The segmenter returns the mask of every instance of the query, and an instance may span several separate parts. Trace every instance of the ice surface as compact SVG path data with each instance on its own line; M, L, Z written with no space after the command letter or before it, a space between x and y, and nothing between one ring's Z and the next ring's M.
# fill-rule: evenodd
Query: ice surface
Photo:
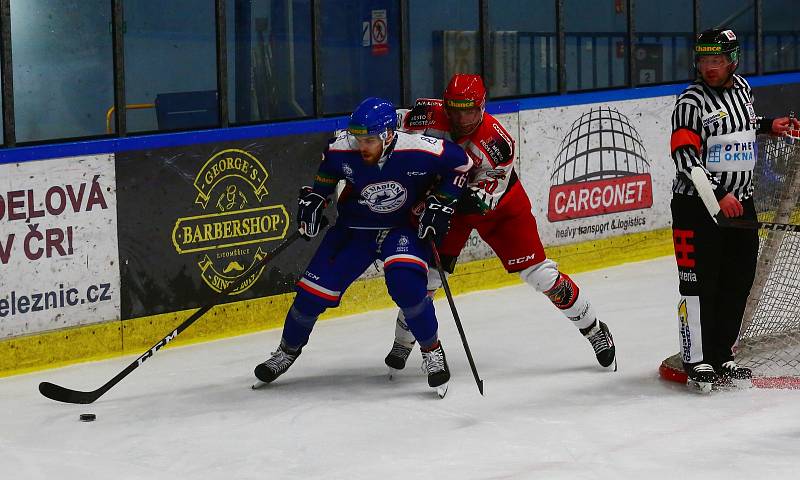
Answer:
M298 362L274 384L254 392L252 370L278 343L279 330L187 347L163 350L91 406L58 404L39 395L36 385L43 380L78 389L94 390L134 359L129 357L0 379L0 477L4 479L393 479L429 478L434 479L760 479L797 478L800 449L800 392L756 389L699 396L657 378L659 362L677 351L677 279L673 258L668 257L573 276L612 330L618 348L619 372L600 370L588 344L543 296L525 285L459 296L456 300L477 366L485 383L486 397L478 394L446 302L437 301L442 337L453 375L447 397L441 401L427 385L417 349L401 375L388 382L383 359L392 343L394 312L387 310L319 323ZM79 422L79 413L97 413L96 422Z

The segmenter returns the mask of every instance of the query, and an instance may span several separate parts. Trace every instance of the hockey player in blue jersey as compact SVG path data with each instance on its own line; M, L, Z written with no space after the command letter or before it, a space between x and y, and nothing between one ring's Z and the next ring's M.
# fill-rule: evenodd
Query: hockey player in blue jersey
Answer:
M256 366L254 374L261 381L268 384L287 371L301 353L320 314L329 308L338 306L343 292L376 260L383 260L386 287L391 297L404 313L409 327L422 348L424 367L428 375L428 383L443 396L450 375L442 345L438 338L438 326L431 298L427 296L427 274L431 252L427 238L439 242L447 231L456 201L466 181L466 173L472 165L461 148L447 141L395 131L397 119L394 107L390 102L376 98L367 98L353 111L347 129L334 138L325 151L313 187L304 187L299 198L298 222L300 231L307 237L315 237L319 232L323 212L339 181L344 179L345 187L337 201L338 215L336 225L330 228L296 287L297 295L286 316L280 345L266 361ZM412 208L424 205L418 226L412 224Z

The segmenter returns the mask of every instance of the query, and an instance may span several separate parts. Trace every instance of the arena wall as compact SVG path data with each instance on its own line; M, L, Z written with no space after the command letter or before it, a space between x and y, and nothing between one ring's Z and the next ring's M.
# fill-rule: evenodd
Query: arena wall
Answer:
M276 246L293 228L298 187L310 182L329 133L344 125L345 118L319 120L0 150L0 351L0 376L143 351L206 302L263 254ZM673 168L668 149L671 109L682 86L667 86L515 100L489 104L488 110L497 116L517 141L519 175L531 200L548 256L557 260L565 272L572 273L672 254L669 202ZM172 343L179 345L280 327L293 296L293 285L318 242L300 242L265 267ZM517 275L509 275L474 232L450 281L455 293L519 283ZM782 115L787 104L800 108L800 74L754 78L759 114ZM377 266L348 290L340 308L326 314L326 318L392 306ZM387 335L392 331L393 313L387 313Z

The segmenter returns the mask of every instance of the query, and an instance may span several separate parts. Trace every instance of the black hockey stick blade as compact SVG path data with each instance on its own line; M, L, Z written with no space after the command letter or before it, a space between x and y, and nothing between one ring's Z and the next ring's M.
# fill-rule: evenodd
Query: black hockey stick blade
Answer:
M792 224L756 221L746 219L732 218L723 218L725 217L719 219L719 226L745 229L762 229L775 231L796 232L800 232L800 225L796 224Z
M484 396L484 384L477 371L466 337L459 315L457 311L449 285L444 270L442 266L440 257L434 241L430 239L430 245L437 270L438 270L447 299L465 351L475 381L480 394Z
M39 385L39 390L42 395L50 399L64 403L81 404L89 404L94 402L103 393L93 392L88 392L73 390L48 382L41 382Z
M701 168L696 167L691 170L691 178L700 197L707 208L713 220L723 227L739 228L744 229L763 229L777 231L800 232L800 225L792 224L769 222L764 222L746 219L725 217L720 210L719 204L713 192L713 188L710 182Z
M101 387L93 391L87 392L70 389L48 382L39 383L39 390L42 395L52 400L64 403L83 404L91 404L156 353L160 349L171 341L221 301L232 291L239 286L244 279L248 278L250 273L259 270L270 260L287 248L304 235L299 231L295 231L273 250L265 255L223 290L215 296L214 300L199 309L183 322ZM325 228L329 222L324 216L321 222L321 228Z

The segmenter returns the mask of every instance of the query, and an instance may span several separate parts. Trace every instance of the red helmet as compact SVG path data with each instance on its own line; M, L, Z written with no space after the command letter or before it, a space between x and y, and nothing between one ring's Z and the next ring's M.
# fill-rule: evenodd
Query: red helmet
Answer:
M457 73L451 79L444 92L443 96L445 107L450 108L470 108L477 107L483 109L485 104L486 96L486 90L481 76L476 74L467 74Z

